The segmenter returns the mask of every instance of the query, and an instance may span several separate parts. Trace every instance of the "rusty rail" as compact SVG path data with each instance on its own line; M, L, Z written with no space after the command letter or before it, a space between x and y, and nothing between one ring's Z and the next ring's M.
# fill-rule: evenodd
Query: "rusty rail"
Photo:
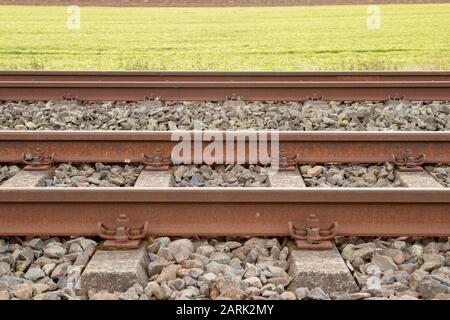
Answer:
M403 188L387 189L322 189L318 188L296 189L278 189L274 188L246 189L209 188L200 190L167 188L157 189L123 188L119 189L99 188L95 190L83 188L64 189L52 188L38 188L15 189L0 188L0 235L98 235L97 223L113 224L120 215L125 213L130 220L131 225L137 226L145 224L150 235L203 235L207 236L228 235L289 235L289 221L301 226L312 213L316 215L324 226L339 222L338 235L355 236L446 236L450 235L450 190L408 189Z
M156 132L85 131L0 131L0 162L22 162L24 153L32 153L39 148L44 156L52 156L54 162L92 162L96 161L109 162L141 162L143 154L150 156L158 149L166 156L170 156L172 149L178 142L176 137L172 142L172 134L185 132ZM301 163L345 162L354 163L378 163L392 160L393 156L402 157L409 149L413 155L425 155L426 163L435 163L450 162L450 132L289 132L283 131L278 134L280 147L291 157L297 157L297 161ZM205 132L223 135L223 141L232 137L235 141L237 136L244 137L249 141L257 139L254 131L216 132L209 131ZM199 132L189 132L192 141L206 140L204 136L199 136ZM203 148L207 146L211 141L203 141ZM270 148L271 137L269 134L267 142ZM248 159L248 149L246 149L246 159ZM224 157L226 157L226 148L224 147Z
M221 72L213 71L159 71L54 71L0 71L0 81L52 81L56 82L69 81L116 81L120 82L133 81L145 82L160 81L186 81L191 82L196 81L203 82L220 81L218 82L233 81L308 81L450 81L450 71L322 71L318 72L308 71L299 72L295 71L276 72L258 71L245 71L235 72L225 71Z
M163 100L209 100L218 101L233 98L239 98L244 100L301 101L311 99L338 100L365 100L382 101L390 99L429 100L450 100L450 71L436 72L245 72L241 73L233 72L30 72L0 72L0 100L40 100L73 99L98 101L99 100L120 100L137 101L159 97Z

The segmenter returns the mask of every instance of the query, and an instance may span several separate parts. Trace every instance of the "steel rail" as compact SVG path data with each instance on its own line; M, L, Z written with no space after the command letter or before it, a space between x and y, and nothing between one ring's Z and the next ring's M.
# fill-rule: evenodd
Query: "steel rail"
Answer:
M181 101L185 100L200 101L208 100L215 101L237 98L249 101L258 101L262 100L275 101L302 101L312 99L335 100L383 101L391 99L424 100L437 100L446 101L450 100L450 81L43 81L0 81L0 100L43 100L74 99L90 101L112 100L131 101L139 101L147 99L159 98L166 101Z
M46 155L54 154L54 162L141 162L143 154L151 155L158 147L164 155L170 156L174 146L180 141L180 134L190 139L194 148L193 141L202 141L203 150L212 141L210 137L215 135L222 138L223 143L232 138L237 149L237 137L251 141L255 141L261 137L256 135L257 131L237 131L231 132L209 131L202 132L182 131L169 132L151 131L0 131L0 162L21 162L24 153L33 152L39 148ZM392 161L393 155L400 156L409 148L416 155L424 154L426 163L450 163L450 132L344 132L340 131L296 132L281 131L274 136L267 136L269 154L272 139L278 139L280 148L289 155L293 156L298 155L298 162L305 163L346 162L351 163L376 163ZM226 146L223 146L224 157L228 156ZM248 160L248 142L244 152Z
M359 188L337 189L307 188L291 189L263 188L208 188L202 189L168 188L149 189L141 188L72 188L65 189L55 188L0 188L0 235L22 235L27 236L60 235L97 235L97 223L112 224L120 214L126 213L133 225L140 225L148 221L150 235L202 235L206 236L229 235L246 235L251 236L274 235L289 235L288 221L302 224L310 214L315 214L325 227L337 221L339 225L338 235L353 236L450 236L450 190L411 189L405 188L373 189Z
M223 72L211 71L200 72L194 71L134 71L0 71L0 81L54 81L58 82L67 81L142 81L146 82L151 81L197 81L201 82L220 81L321 81L450 81L450 71L322 71L318 72L308 71L299 72L287 71L283 72L275 71L245 71L235 72L221 71Z

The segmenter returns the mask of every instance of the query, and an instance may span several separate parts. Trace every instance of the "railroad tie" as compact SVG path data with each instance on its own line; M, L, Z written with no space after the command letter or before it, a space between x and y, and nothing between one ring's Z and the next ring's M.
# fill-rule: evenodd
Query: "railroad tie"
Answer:
M425 171L413 172L408 172L396 171L396 174L403 187L414 188L444 188L444 186L434 179L430 174Z
M134 187L152 187L156 188L161 187L171 187L173 183L173 179L172 175L170 171L151 171L143 170L136 181Z
M40 187L44 186L45 180L51 179L53 175L53 171L32 171L22 170L18 172L13 176L0 186L6 188L13 188L20 187L24 188L31 187Z

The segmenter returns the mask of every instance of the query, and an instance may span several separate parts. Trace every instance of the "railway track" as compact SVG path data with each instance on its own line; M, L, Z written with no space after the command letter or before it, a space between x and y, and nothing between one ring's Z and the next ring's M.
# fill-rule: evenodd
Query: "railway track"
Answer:
M99 235L117 245L129 246L136 245L136 240L152 235L290 235L299 239L304 248L321 248L336 235L351 236L448 236L450 232L450 188L320 188L289 184L282 187L273 182L281 175L299 175L297 166L310 163L395 163L398 171L415 171L425 173L423 167L429 164L450 163L450 132L320 132L278 132L267 139L270 160L266 165L279 166L280 170L271 175L267 188L174 188L172 183L162 187L158 183L119 188L94 188L18 187L0 186L0 235ZM163 100L220 100L240 96L245 100L277 100L284 101L314 99L385 100L393 96L411 100L450 101L450 86L449 73L295 73L288 74L250 73L241 74L183 73L155 74L147 73L47 73L3 72L0 76L0 100L51 100L73 97L83 100L140 100L151 97L158 97ZM180 163L189 164L218 163L222 162L250 164L251 142L259 152L261 139L255 132L176 132L145 131L141 132L69 131L20 131L6 130L0 132L0 162L27 165L28 172L51 171L57 164L75 162L136 163L147 167L139 174L163 178L173 179L171 166L175 164L171 153L182 135L189 137L191 154ZM211 136L215 136L216 146L226 151L214 160L203 155L212 142ZM204 157L195 158L196 144ZM231 141L231 150L226 146Z
M239 99L249 101L301 101L311 99L327 100L382 101L390 99L429 100L448 100L448 92L450 88L450 72L293 72L289 73L269 72L244 73L228 72L167 72L105 72L101 73L83 72L0 72L0 100L38 100L75 99L88 101L117 100L138 101L157 98L168 101L203 100L220 101L226 99Z

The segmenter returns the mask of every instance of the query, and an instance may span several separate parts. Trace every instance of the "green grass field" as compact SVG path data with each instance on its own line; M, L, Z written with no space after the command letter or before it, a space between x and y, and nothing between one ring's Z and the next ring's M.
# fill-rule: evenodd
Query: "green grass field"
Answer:
M52 7L0 6L0 69L26 69L141 70L145 69L162 70L316 70L335 69L339 70L396 69L450 69L450 4L430 4L426 5L381 5L381 30L368 30L367 25L367 5L263 8L115 8L81 7L81 30L69 30L66 26L68 15L66 7Z

